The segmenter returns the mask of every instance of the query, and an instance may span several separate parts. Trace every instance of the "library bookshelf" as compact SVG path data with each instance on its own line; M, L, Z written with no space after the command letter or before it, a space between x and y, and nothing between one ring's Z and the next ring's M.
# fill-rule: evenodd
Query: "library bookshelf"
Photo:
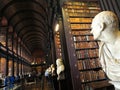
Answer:
M98 2L99 1L88 2L90 1L83 1L79 2L65 2L63 8L62 7L63 20L65 36L68 50L69 61L71 69L71 72L75 73L70 77L73 79L72 82L76 84L73 85L73 87L77 87L73 89L75 90L93 90L92 88L93 83L95 87L96 82L100 82L103 83L106 81L108 84L107 79L107 78L104 72L101 67L99 60L98 49L99 51L98 41L94 40L92 34L90 33L91 27L91 23L93 18L96 14L100 12L100 8ZM105 85L107 86L108 85L109 87L109 84ZM77 80L74 80L75 78ZM96 86L97 88L97 85Z
M57 58L61 58L62 57L61 50L61 45L60 36L60 32L58 30L55 34L55 44L56 52L56 56Z

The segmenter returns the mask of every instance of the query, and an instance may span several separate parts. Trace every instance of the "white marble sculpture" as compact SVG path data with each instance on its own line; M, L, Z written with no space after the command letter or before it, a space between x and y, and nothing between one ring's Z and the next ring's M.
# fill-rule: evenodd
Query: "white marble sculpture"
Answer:
M108 77L111 81L109 82L111 83L115 86L116 90L120 90L120 37L119 24L117 16L111 11L103 11L99 13L94 17L94 18L91 25L91 30L92 28L91 32L93 35L95 40L100 40L99 47L99 56L102 67Z
M65 79L64 72L65 69L62 59L58 58L56 61L57 69L58 80Z

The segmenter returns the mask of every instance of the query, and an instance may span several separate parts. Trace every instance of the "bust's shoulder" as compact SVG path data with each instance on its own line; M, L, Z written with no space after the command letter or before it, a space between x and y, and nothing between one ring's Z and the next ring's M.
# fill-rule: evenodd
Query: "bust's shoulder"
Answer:
M102 47L105 43L101 41L102 42L98 42L99 47Z

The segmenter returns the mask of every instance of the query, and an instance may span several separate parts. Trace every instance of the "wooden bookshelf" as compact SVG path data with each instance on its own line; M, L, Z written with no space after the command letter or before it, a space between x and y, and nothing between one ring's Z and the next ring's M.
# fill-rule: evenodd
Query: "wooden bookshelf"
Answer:
M69 46L67 47L71 47L74 48L75 52L75 56L74 53L74 52L72 49L70 55L73 51L73 55L77 60L77 68L79 72L81 85L82 90L92 90L90 85L90 83L95 82L105 81L107 79L105 74L101 67L101 65L99 61L98 52L99 47L97 41L93 39L93 37L91 33L90 34L91 27L91 23L93 18L96 14L100 12L100 10L98 2L92 2L82 1L80 2L68 2L64 3L63 11L62 12L64 16L63 18L65 29L66 43L70 43L68 44ZM74 61L76 60L71 59ZM70 62L72 62L71 60Z
M61 47L60 34L59 31L55 32L55 42L56 54L56 58L61 58L62 57L61 48Z
M4 27L0 26L0 43L4 46L6 46L6 33L7 27Z

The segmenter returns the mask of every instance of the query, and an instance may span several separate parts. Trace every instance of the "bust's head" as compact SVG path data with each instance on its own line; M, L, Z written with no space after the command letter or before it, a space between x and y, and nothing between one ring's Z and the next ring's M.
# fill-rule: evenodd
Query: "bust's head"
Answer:
M118 19L116 15L111 11L103 11L99 13L93 18L93 20L91 26L92 29L91 32L93 35L95 40L99 40L99 39L101 35L102 31L106 31L110 32L108 31L112 32L116 30L118 30L119 26Z
M58 66L63 65L63 62L61 58L58 58L56 61L56 65Z

